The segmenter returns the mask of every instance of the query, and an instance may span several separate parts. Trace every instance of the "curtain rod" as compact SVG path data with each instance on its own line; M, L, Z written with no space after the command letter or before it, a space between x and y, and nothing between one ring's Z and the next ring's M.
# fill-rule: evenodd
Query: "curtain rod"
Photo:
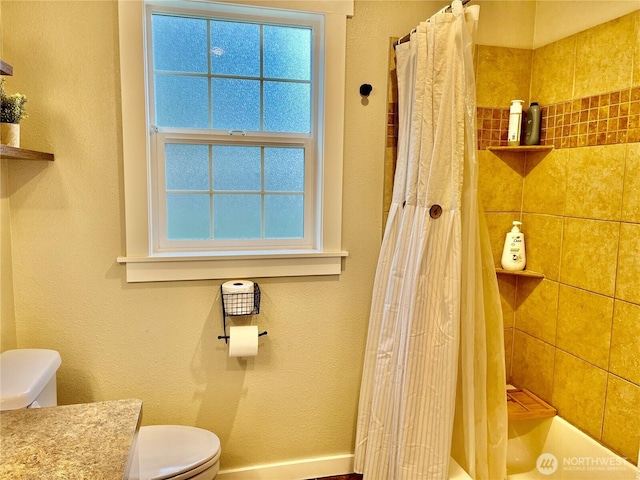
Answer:
M411 34L415 32L416 30L414 29L409 33L400 38L395 44L394 47L403 43L407 42L410 38ZM443 8L434 14L434 16L451 10L451 4ZM472 0L462 0L462 5L464 6L470 2Z

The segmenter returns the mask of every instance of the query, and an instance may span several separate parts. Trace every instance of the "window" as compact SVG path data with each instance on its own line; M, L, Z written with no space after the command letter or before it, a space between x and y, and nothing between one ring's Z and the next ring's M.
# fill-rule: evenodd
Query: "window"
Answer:
M118 260L127 265L127 281L142 281L264 276L339 274L344 252L340 250L341 190L345 20L352 2L337 2L331 7L342 12L311 12L290 10L298 2L285 2L287 10L203 1L135 1L119 1L127 253ZM146 107L140 112L140 92L146 97ZM268 7L281 7L275 0Z
M217 10L204 17L200 12L188 14L149 5L147 9L148 81L152 149L151 166L155 170L152 215L158 220L151 246L155 252L281 248L313 248L315 241L315 216L314 180L316 168L314 147L317 134L317 91L323 66L313 47L322 41L322 15L299 14L287 19L272 15L256 20L255 9L237 9L231 14Z

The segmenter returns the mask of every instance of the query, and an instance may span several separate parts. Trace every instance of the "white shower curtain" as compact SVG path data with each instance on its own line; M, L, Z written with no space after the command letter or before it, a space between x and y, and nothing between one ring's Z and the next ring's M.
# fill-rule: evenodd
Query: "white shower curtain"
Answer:
M396 46L399 120L398 153L394 190L375 278L357 424L355 470L369 480L447 479L450 455L474 478L498 480L506 477L507 424L502 314L488 235L477 200L476 109L472 51L479 6L464 9L460 0L454 0L451 13L439 13L417 27L409 42Z

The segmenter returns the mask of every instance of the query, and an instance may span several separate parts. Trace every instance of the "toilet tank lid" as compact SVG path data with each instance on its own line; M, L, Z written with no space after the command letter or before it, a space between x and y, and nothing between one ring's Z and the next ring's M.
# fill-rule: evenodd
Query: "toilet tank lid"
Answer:
M55 377L58 368L61 364L61 357L57 351L45 349L20 349L4 351L0 356L0 411L25 408L35 400L50 380Z

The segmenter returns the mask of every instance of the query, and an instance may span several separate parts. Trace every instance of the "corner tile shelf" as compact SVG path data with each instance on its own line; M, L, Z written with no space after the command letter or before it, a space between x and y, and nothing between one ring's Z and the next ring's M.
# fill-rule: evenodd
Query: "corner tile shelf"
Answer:
M511 271L505 270L501 268L496 267L496 273L506 275L526 277L544 279L545 275L541 273L530 270Z
M486 148L490 151L499 152L535 152L548 151L553 150L554 146L552 145L533 145L529 146L525 145L519 146L490 146Z
M526 389L510 389L506 391L507 397L508 420L522 420L548 418L555 416L557 412L556 409Z
M21 160L54 161L54 154L12 147L4 145L0 145L0 159Z
M491 146L487 147L488 150L496 153L505 152L523 153L530 152L548 152L554 149L554 145L521 145L519 146ZM529 270L513 271L508 271L501 268L496 268L496 273L499 274L533 278L544 279L545 275L541 273Z

